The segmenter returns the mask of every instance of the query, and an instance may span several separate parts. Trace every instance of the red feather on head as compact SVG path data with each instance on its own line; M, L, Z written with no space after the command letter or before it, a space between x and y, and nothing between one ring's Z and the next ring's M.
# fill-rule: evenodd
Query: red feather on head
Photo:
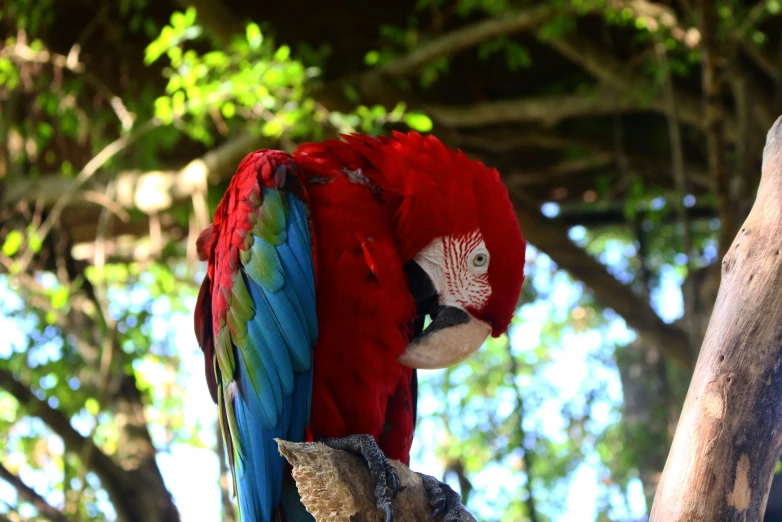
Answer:
M402 262L406 262L439 236L467 234L479 228L492 257L488 272L493 294L483 309L474 311L476 316L493 326L492 335L498 336L507 330L516 308L524 278L523 269L526 246L506 187L502 182L498 171L470 158L460 151L448 148L433 135L393 132L391 136L374 138L361 135L343 135L344 141L330 140L317 146L321 152L326 148L331 154L330 158L339 159L331 168L338 169L347 165L352 169L360 169L363 175L382 188L385 197L398 200L396 231Z

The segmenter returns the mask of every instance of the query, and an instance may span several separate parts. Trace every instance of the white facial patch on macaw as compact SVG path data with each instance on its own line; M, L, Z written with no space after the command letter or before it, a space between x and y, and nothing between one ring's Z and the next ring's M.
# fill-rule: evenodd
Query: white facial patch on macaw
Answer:
M490 257L480 232L476 230L470 234L458 236L444 236L436 239L414 256L414 261L426 272L436 289L440 305L458 307L463 309L470 308L478 310L485 305L491 294L488 273Z
M408 346L406 352L397 359L401 364L409 367L426 369L443 368L459 363L477 351L491 333L491 326L473 315L474 311L483 309L491 295L488 273L490 256L482 236L478 230L468 234L457 236L445 236L436 239L416 255L412 259L425 273L437 293L438 307L429 326L414 338Z

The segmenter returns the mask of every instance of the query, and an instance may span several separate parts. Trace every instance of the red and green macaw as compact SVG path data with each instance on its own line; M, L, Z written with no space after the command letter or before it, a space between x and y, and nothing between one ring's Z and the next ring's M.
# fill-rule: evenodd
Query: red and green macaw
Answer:
M274 439L318 441L364 456L370 469L379 506L391 520L391 502L399 483L386 457L408 463L416 418L417 368L440 368L456 364L478 350L488 336L505 333L515 311L522 286L525 244L506 189L497 171L444 146L436 137L410 133L378 138L355 135L300 146L292 155L276 150L258 150L243 159L215 213L214 222L198 239L199 256L209 264L195 310L195 332L205 356L207 384L218 409L243 521L255 522L312 520L304 510ZM459 496L432 477L422 476L435 511L457 521ZM426 314L432 322L423 329Z

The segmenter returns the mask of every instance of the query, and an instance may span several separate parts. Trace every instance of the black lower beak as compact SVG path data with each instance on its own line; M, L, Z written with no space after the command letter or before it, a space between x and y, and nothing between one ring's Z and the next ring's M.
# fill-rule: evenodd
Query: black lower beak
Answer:
M399 363L410 368L444 368L459 363L477 351L491 332L491 327L486 323L473 317L465 310L457 307L440 305L436 288L427 274L417 263L411 261L404 266L408 280L409 290L416 303L416 315L413 326L414 337L408 345L405 353L398 357ZM431 316L431 323L423 329L425 315Z
M450 327L469 323L472 318L467 312L459 308L448 306L439 306L436 312L431 315L432 321L425 330L416 337L411 344L415 344L418 342L422 342L429 336Z

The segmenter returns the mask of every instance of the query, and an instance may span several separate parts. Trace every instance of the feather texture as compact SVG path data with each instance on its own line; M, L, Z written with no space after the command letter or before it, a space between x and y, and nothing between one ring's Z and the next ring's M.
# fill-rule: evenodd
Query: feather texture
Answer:
M270 522L279 508L288 522L311 520L303 509L274 442L275 436L298 442L305 437L342 437L354 434L373 435L386 457L408 462L416 415L417 384L415 372L398 361L421 322L402 267L436 238L480 231L493 258L487 274L493 291L485 306L467 311L492 326L495 336L506 330L514 312L523 278L524 244L508 194L496 171L442 145L436 138L411 132L378 139L357 135L301 145L293 156L277 151L257 151L244 158L215 214L214 222L197 240L198 257L209 261L208 272L198 300L194 329L206 357L207 383L216 402L238 494L241 516L246 521Z
M302 441L309 421L312 390L312 352L318 333L315 305L315 265L306 198L303 192L286 190L286 179L297 175L296 166L289 155L276 151L259 151L248 156L241 164L215 214L215 221L199 241L199 253L210 261L196 311L196 334L207 358L207 381L218 404L221 424L227 444L242 520L246 522L269 522L275 514L283 488L284 462L277 449L275 438Z

